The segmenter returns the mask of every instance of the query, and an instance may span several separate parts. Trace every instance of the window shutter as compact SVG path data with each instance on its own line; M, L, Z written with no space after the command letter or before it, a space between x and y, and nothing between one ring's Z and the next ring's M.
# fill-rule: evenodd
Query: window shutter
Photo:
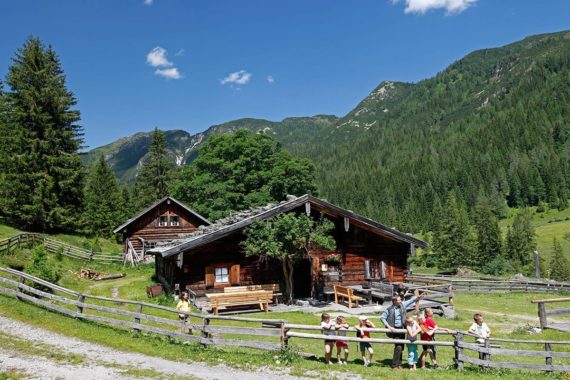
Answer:
M240 266L239 264L235 264L230 267L229 279L230 285L239 285L240 281Z
M365 275L365 279L370 279L371 277L370 264L370 260L365 260L364 263Z
M205 285L208 289L208 287L213 287L215 282L215 278L214 269L212 266L209 266L205 267Z

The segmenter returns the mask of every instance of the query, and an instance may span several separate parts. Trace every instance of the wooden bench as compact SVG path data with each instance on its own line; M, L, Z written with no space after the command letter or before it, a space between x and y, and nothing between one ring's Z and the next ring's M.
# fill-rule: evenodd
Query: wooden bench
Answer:
M210 306L214 315L218 315L219 308L224 307L252 305L259 305L260 309L266 312L268 311L268 305L273 295L273 291L259 290L251 291L236 293L223 293L205 294L210 301Z
M335 300L335 304L338 304L339 298L346 298L348 303L348 307L350 308L352 307L352 303L355 302L358 307L358 301L362 300L362 297L353 294L354 290L350 288L344 286L338 285L334 285Z
M278 303L278 299L282 296L280 289L279 284L276 283L272 284L263 284L255 285L237 286L233 286L224 288L224 293L228 294L233 293L241 293L260 290L270 291L274 294L272 294L273 303Z

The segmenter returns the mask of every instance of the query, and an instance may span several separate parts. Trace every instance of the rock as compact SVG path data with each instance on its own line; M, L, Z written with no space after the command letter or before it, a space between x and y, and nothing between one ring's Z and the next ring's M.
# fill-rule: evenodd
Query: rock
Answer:
M442 310L443 314L442 313L443 318L450 319L454 319L458 317L458 314L455 309L454 309L450 307L442 306Z
M537 334L542 332L542 329L541 329L537 327L534 327L529 331L533 334Z
M310 305L309 301L305 300L294 300L294 303L295 305L305 307Z
M509 280L523 282L528 282L529 280L529 278L520 273L518 273L509 278Z

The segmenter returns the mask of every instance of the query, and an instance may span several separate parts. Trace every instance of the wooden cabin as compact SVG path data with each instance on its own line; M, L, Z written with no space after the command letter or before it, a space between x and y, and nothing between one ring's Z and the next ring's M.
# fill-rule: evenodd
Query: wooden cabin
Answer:
M383 281L390 282L403 281L406 273L408 254L416 247L428 247L425 242L312 196L304 195L277 204L246 211L202 228L187 238L165 244L159 244L149 252L156 254L156 275L167 288L172 289L176 283L183 289L187 286L198 294L220 291L227 286L282 283L283 273L279 261L262 261L255 257L246 257L240 244L245 238L244 229L256 220L267 220L285 212L304 213L316 219L324 216L336 225L333 234L337 244L336 252L315 251L297 263L294 272L295 297L315 297L322 293L322 289L335 283L346 285L364 284L368 281ZM328 255L334 253L340 256L339 266L324 265Z
M181 202L169 196L167 196L152 205L117 228L113 232L122 234L123 242L123 254L126 254L131 248L140 254L144 255L146 251L160 241L176 239L188 234L195 232L199 226L210 225L210 221L200 215Z

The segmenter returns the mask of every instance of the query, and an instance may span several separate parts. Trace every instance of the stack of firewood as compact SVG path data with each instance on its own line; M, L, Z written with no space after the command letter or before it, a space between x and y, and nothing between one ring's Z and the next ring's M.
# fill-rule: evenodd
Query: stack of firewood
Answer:
M97 278L101 276L101 273L91 269L87 268L83 268L77 273L77 277L83 279L93 279Z

